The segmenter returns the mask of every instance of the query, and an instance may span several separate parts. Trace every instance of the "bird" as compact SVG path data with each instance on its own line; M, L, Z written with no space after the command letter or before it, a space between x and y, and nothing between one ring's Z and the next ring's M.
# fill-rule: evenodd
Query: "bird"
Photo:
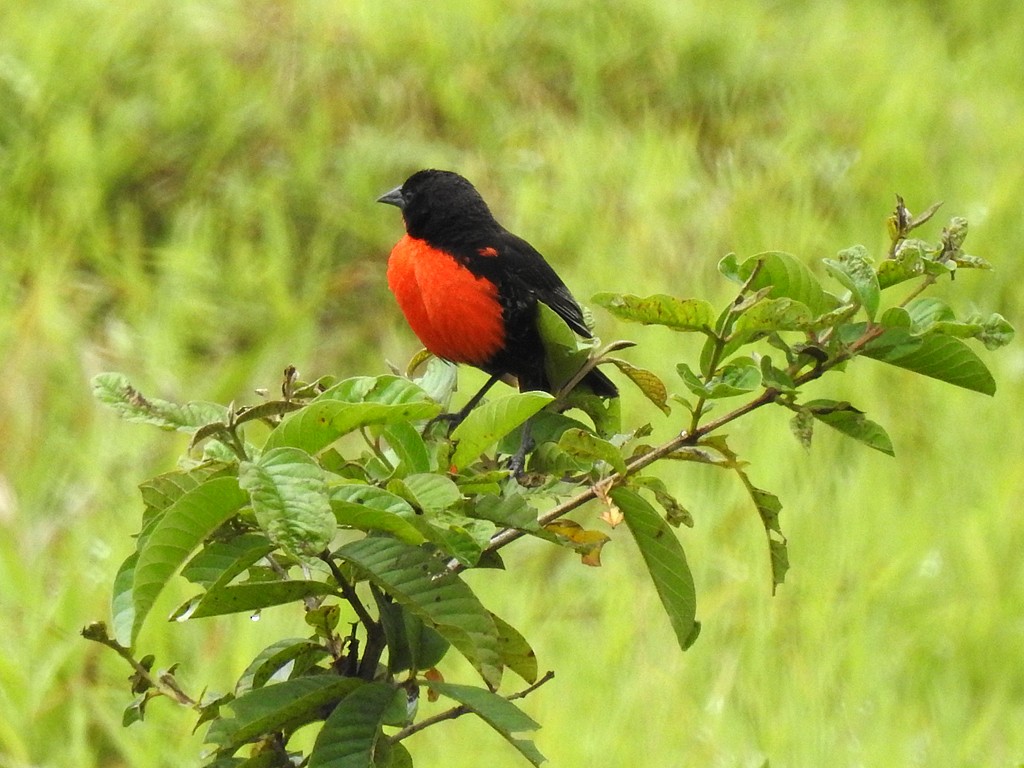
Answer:
M392 249L387 264L387 283L412 330L431 354L454 363L475 366L491 376L488 381L453 419L459 422L497 381L514 377L521 391L554 391L565 382L551 382L546 365L546 354L538 326L538 303L548 305L579 337L593 338L580 306L556 272L530 243L501 226L472 182L452 171L427 169L412 174L404 183L379 197L376 201L400 208L407 232ZM615 384L601 371L594 367L581 378L581 384L600 397L613 398L619 394Z

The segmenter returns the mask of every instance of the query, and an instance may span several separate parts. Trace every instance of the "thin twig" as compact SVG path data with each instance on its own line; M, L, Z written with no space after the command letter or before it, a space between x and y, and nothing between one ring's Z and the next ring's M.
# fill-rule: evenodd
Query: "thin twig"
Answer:
M464 705L459 705L422 720L399 731L389 738L393 743L403 740L409 736L437 723L455 719L473 711ZM511 701L523 698L554 678L555 672L549 671L534 683L522 690L504 697L507 701Z
M162 694L172 698L180 704L192 707L197 706L197 701L182 690L173 676L167 673L155 676L149 670L133 657L130 650L108 635L106 625L100 621L83 629L81 633L85 638L99 643L111 649L131 665L137 675Z

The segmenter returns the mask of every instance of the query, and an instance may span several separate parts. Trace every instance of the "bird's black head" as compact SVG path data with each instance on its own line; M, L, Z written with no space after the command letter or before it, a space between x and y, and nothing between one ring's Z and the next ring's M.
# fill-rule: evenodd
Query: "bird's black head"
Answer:
M409 235L439 245L469 240L476 233L488 231L497 225L486 203L470 182L455 172L439 170L421 170L408 178L403 185L378 198L378 202L394 205L401 209Z

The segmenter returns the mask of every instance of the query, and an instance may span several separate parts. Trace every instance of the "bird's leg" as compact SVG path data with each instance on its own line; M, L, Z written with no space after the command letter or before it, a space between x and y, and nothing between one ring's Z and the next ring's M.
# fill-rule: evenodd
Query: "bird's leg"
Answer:
M449 430L459 425L466 417L472 409L476 407L484 396L489 390L502 376L496 374L491 376L488 380L481 388L458 412L454 413L440 414L429 421L424 429L424 434L434 424L438 422L444 421L449 423Z
M522 429L520 446L516 453L511 458L509 462L509 468L513 476L518 478L522 475L525 468L526 455L534 446L534 442L532 436L532 418L526 421Z

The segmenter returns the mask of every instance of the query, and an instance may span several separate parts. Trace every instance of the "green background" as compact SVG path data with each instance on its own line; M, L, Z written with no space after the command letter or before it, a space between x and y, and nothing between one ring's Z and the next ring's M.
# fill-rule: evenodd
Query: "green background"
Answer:
M504 223L539 247L583 301L597 291L661 292L725 301L734 290L714 270L721 255L792 251L823 274L820 259L858 241L880 255L886 243L883 222L899 192L914 212L941 198L940 220L964 214L973 226L965 249L996 264L992 274L964 273L935 291L961 308L997 311L1021 325L1024 5L1014 2L716 2L539 0L535 2L204 2L7 0L0 7L0 753L0 767L196 765L202 745L189 713L156 701L145 724L121 729L128 667L77 634L83 624L107 617L110 583L139 523L138 481L173 466L182 438L118 421L91 401L88 378L103 370L123 370L146 392L165 398L250 402L292 362L307 376L380 374L418 349L385 287L384 261L401 228L396 212L372 201L421 166L453 168L473 179ZM793 569L772 599L761 523L729 478L669 467L662 474L696 516L696 528L680 533L696 578L703 634L681 655L632 544L618 532L598 570L541 543L524 543L509 558L515 572L471 575L487 605L523 631L556 678L521 703L543 726L536 740L553 765L1013 765L1024 762L1024 548L1021 405L1024 359L1015 343L989 360L1001 389L993 400L864 360L813 389L816 395L852 399L894 437L895 460L822 432L808 453L789 436L786 412L759 412L729 430L756 483L780 494ZM140 641L192 691L228 689L255 651L280 636L304 633L301 616L282 608L253 623L242 617L148 626ZM525 765L483 724L466 719L419 733L408 743L420 766ZM601 336L639 340L630 358L672 379L674 362L695 353L694 341L664 331L623 326L596 310ZM677 425L629 395L626 416L667 434ZM160 602L168 610L189 593L183 587ZM464 371L463 390L480 379Z

